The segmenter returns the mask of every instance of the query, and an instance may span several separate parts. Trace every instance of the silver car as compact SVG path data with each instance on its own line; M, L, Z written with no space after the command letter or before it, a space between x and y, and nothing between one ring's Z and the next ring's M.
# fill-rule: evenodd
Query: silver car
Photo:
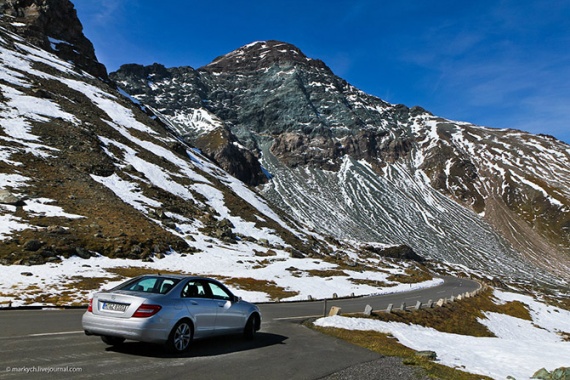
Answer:
M99 335L105 344L118 345L128 339L145 342L165 344L171 352L181 353L189 349L192 340L215 335L241 333L248 339L252 339L261 326L261 314L257 306L242 300L234 295L220 282L210 278L175 275L144 275L129 280L110 290L96 293L90 301L88 309L82 317L82 325L86 335Z

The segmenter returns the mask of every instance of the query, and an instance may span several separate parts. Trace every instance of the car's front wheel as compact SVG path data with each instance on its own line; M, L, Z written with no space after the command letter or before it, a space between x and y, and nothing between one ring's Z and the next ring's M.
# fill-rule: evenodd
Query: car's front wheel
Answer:
M122 344L125 340L125 338L118 337L112 336L101 336L101 340L106 344L113 346L116 346Z
M244 337L248 340L253 340L257 331L258 319L259 318L257 314L252 314L249 318L244 328Z
M193 338L193 327L191 322L187 320L181 320L175 325L170 334L166 345L169 351L176 353L182 353L186 351L190 348L191 342Z

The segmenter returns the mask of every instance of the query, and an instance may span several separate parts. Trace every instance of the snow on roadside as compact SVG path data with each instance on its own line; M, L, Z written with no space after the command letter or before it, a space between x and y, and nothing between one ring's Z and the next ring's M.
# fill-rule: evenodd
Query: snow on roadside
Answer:
M204 252L187 255L173 253L151 263L145 263L139 260L121 259L113 259L103 256L93 257L87 260L76 257L65 259L58 263L35 266L12 265L0 267L2 278L0 282L0 304L5 304L11 301L13 306L33 305L38 306L42 303L31 303L35 296L28 291L38 285L46 294L56 295L70 289L77 276L91 278L116 278L115 274L106 270L119 267L135 267L147 269L149 273L162 272L175 270L192 275L235 278L252 278L260 281L273 282L294 295L281 301L307 300L310 296L315 299L332 298L335 293L340 297L355 295L394 293L439 285L442 280L436 279L415 284L395 284L395 286L382 288L351 282L349 278L386 282L390 273L380 272L361 272L345 270L346 275L322 277L309 275L309 271L316 270L336 269L336 265L313 259L291 259L288 252L275 249L276 257L256 257L253 250L261 248L250 243L243 242L230 246L212 246L211 241L200 235L195 235L196 239L194 244ZM267 302L272 300L267 293L240 289L236 286L229 286L238 295L251 302ZM100 289L76 291L74 302L86 303L90 293ZM101 289L108 289L117 283L103 283ZM394 268L388 272L402 274L404 269ZM294 264L295 270L289 270Z
M404 345L418 351L423 350L435 351L441 364L468 372L487 376L497 379L504 379L511 376L517 379L529 379L538 369L545 368L550 371L557 368L570 365L570 342L564 341L559 332L570 333L570 312L540 303L527 296L495 291L495 296L502 302L517 300L526 304L531 311L532 322L496 313L486 313L487 319L478 319L484 324L498 337L482 338L440 332L432 328L395 322L385 322L371 319L336 316L324 318L315 321L315 325L325 327L333 327L351 330L370 331L392 334Z

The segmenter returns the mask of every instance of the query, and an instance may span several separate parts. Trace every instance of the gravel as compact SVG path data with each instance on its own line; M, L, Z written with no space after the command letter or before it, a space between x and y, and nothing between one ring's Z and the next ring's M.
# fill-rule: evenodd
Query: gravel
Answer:
M407 379L422 380L429 380L429 378L421 368L413 366L404 365L401 358L393 357L382 357L379 359L375 360L350 367L322 378L321 380L366 380L370 379L395 380L403 380Z

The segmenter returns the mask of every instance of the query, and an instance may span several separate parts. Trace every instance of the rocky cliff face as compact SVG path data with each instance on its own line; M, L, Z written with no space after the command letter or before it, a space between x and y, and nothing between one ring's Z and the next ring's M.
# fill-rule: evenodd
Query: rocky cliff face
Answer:
M23 36L31 43L55 54L65 61L74 62L77 68L85 71L98 78L108 80L106 68L97 61L92 43L83 35L83 28L78 18L73 4L68 0L0 0L0 12L5 19L5 26Z
M501 267L520 263L521 276L526 265L537 266L561 278L570 266L570 191L565 184L570 178L570 146L549 137L533 135L515 130L499 130L451 121L434 115L421 108L390 104L360 91L332 73L322 61L309 58L292 45L276 41L253 42L200 68L127 65L109 76L121 87L165 118L177 132L212 156L216 137L225 136L222 140L239 147L242 157L248 152L253 164L236 170L225 164L226 169L252 185L264 184L268 171L273 178L262 187L265 195L285 210L321 230L339 237L407 244L422 254L502 271ZM217 162L223 162L224 150L218 149Z

